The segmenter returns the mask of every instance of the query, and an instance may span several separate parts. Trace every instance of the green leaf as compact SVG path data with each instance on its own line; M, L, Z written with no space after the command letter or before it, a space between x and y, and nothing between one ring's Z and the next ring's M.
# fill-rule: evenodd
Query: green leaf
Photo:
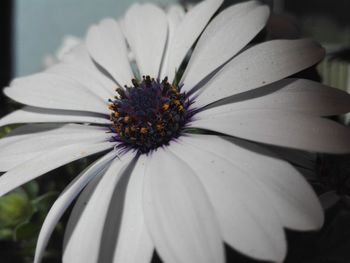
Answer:
M49 210L51 206L58 196L58 192L56 191L51 191L33 200L32 201L33 206L35 207L36 211L40 210L47 211Z
M29 219L33 212L33 208L31 204L26 195L21 192L12 192L0 198L0 228L7 227L16 226L16 225Z
M28 196L30 200L36 198L39 192L39 186L37 182L33 180L26 184L22 186L22 187Z
M3 137L9 133L12 129L10 127L6 126L5 127L1 127L0 130L0 138Z
M33 239L35 239L37 236L41 226L37 224L30 222L24 222L16 227L14 231L14 237L15 241L23 240L27 241Z
M10 240L12 239L13 231L11 228L0 228L0 241L3 240Z

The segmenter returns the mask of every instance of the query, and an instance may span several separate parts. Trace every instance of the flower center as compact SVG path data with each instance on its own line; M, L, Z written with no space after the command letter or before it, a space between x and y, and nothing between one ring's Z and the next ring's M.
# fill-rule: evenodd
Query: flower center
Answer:
M192 111L188 109L191 103L185 93L181 93L181 87L177 85L170 85L166 78L161 82L147 76L140 82L134 79L132 81L133 87L125 86L125 89L118 88L116 91L118 95L114 100L110 100L111 120L113 123L110 128L114 134L113 139L121 143L119 147L128 149L132 148L144 153L163 145L167 145L170 140L179 137L182 130L192 115Z

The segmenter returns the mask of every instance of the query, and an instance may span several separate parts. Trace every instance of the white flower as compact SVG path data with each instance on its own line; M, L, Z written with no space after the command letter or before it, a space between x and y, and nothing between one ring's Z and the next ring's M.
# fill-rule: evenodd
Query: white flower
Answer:
M151 4L134 4L122 20L105 19L89 29L85 43L64 56L62 62L39 74L17 79L4 91L7 96L27 106L6 116L0 121L0 125L19 123L52 123L25 125L15 130L12 136L0 140L0 169L7 172L0 177L0 196L26 182L60 166L89 155L109 150L104 156L92 164L71 183L56 201L46 218L38 240L35 262L39 262L51 233L60 217L82 190L67 225L63 262L149 262L155 249L166 263L177 262L225 262L223 241L249 257L277 262L282 262L286 254L285 228L300 230L312 230L320 228L323 222L323 213L316 195L296 169L270 151L264 144L317 152L344 153L350 150L349 129L323 117L344 113L350 110L350 95L308 80L285 78L317 63L324 55L323 49L309 40L276 40L254 45L247 45L264 26L269 16L269 8L254 1L234 5L221 12L209 23L210 19L221 5L222 0L206 0L195 6L187 14L178 5L166 12ZM198 37L199 39L180 81L172 85L177 70ZM133 53L140 75L150 76L161 81L149 79L136 80L128 56L129 51ZM64 123L82 123L58 125Z

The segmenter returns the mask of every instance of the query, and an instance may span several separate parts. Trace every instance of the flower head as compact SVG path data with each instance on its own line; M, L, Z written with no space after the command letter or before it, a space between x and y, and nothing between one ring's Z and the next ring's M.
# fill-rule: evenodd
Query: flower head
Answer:
M312 81L287 77L315 64L324 56L324 49L310 40L275 40L253 45L251 41L263 28L269 16L269 8L255 1L249 1L229 7L211 19L221 4L222 0L205 0L186 12L180 6L174 6L165 11L152 4L134 4L121 20L105 19L89 29L85 42L64 55L61 62L38 74L14 80L4 92L7 96L27 106L4 117L0 124L31 123L15 130L13 135L0 140L0 169L7 172L0 177L0 195L4 194L24 183L62 165L95 153L109 151L80 174L67 187L54 204L46 218L38 239L35 262L39 262L56 223L70 204L79 195L67 225L63 262L149 262L155 249L165 262L224 262L224 242L244 254L258 259L282 262L286 254L285 228L300 230L311 230L321 228L323 221L323 213L316 196L305 180L295 168L272 151L267 145L319 152L340 153L350 152L349 129L323 117L344 113L350 110L350 95Z

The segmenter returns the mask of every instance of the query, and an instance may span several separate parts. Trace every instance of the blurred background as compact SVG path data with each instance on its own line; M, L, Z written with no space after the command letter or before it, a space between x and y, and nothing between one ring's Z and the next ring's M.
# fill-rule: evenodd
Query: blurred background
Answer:
M84 36L88 26L107 16L116 17L121 16L124 12L135 0L0 0L0 87L5 87L15 77L27 75L40 71L57 60L57 51L64 41L77 41ZM279 38L291 38L310 37L321 43L328 50L325 60L315 67L302 72L299 76L316 80L337 88L350 91L350 0L264 0L274 12L266 28L255 41ZM318 155L312 157L312 165L306 169L307 178L321 196L326 210L326 224L320 232L304 234L288 231L288 237L290 248L286 262L300 262L311 263L315 262L343 263L350 262L350 200L350 179L350 160L348 155L340 156ZM57 169L48 175L30 183L0 199L0 263L10 263L32 262L36 239L41 225L48 210L63 188L86 164L88 160L82 160L65 167ZM56 228L43 262L60 262L63 232L68 213ZM1 93L0 100L0 117L20 106L9 101ZM228 262L258 262L247 258L227 247ZM154 2L164 6L170 3L176 3L176 0L159 0ZM2 127L0 131L0 136L4 136L14 127ZM225 7L240 1L236 0L225 0ZM183 0L179 3L189 6L198 1L187 1ZM349 117L342 116L338 120L349 124ZM154 262L161 262L155 253Z

